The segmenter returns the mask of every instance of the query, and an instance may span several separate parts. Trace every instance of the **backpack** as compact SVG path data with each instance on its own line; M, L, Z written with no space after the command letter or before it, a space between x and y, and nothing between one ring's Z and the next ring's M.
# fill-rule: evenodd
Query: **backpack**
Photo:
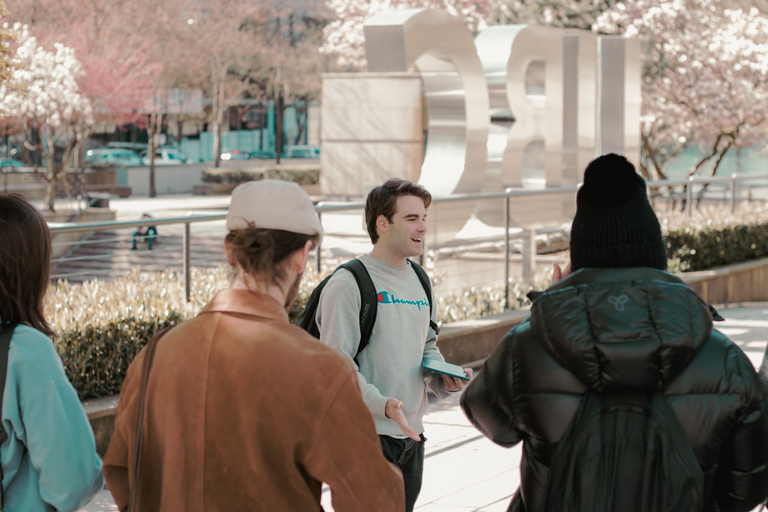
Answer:
M705 506L705 476L677 416L665 396L659 392L650 393L636 392L604 394L589 389L556 449L548 473L542 511L580 512L702 512Z
M375 287L365 266L359 259L355 258L338 266L331 275L327 276L312 292L297 325L319 339L320 334L316 319L316 314L322 291L329 280L339 269L344 268L350 271L357 282L361 297L361 308L359 318L361 337L357 351L353 359L359 364L357 359L359 355L368 344L376 318L377 306L377 295ZM440 329L432 319L432 292L430 279L422 267L409 259L410 263L427 295L430 309L429 322L431 327L437 335Z

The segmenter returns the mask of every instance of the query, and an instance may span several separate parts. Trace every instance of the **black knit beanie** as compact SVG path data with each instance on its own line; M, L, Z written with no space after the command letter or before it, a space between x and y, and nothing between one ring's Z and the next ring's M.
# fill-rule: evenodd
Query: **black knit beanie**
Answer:
M589 267L610 268L649 267L665 270L667 266L666 246L661 234L660 224L648 200L645 182L636 172L634 167L624 156L608 154L597 158L590 163L585 171L583 185L577 193L577 210L571 229L570 252L572 270Z

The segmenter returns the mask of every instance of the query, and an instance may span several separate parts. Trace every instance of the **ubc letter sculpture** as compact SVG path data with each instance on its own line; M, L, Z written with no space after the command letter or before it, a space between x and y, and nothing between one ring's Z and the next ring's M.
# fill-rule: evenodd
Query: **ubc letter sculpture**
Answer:
M412 9L380 13L366 22L364 29L369 73L324 76L323 135L335 133L329 119L344 119L333 113L344 107L341 94L331 94L342 86L371 91L363 82L389 80L402 86L409 72L421 77L421 92L426 110L423 162L420 169L344 169L338 157L328 169L323 161L324 189L325 194L363 195L366 181L349 179L356 172L361 176L417 178L435 197L514 189L575 187L580 180L580 173L594 156L610 151L623 154L636 165L639 159L640 127L640 62L638 41L612 36L599 36L587 31L527 25L496 26L487 28L474 39L460 19L440 10ZM448 205L437 203L430 208L430 217L439 219L439 232L431 222L427 245L451 241L473 213L486 224L503 226L503 205L500 201L467 201ZM530 229L562 224L574 214L574 197L559 194L546 199L514 199L509 208L513 224ZM380 96L370 95L364 121L372 125L385 124L392 133L395 120ZM405 127L400 133L413 133L415 114L401 115ZM404 142L384 139L375 143L381 148ZM354 136L346 138L348 151L355 152ZM345 179L333 181L333 173L343 173ZM411 81L411 95L419 94ZM373 141L361 137L358 141L369 144Z

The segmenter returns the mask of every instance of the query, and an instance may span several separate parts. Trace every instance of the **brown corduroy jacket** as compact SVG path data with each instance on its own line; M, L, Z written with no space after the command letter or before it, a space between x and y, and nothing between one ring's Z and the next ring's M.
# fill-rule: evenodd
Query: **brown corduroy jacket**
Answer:
M147 390L137 509L142 512L281 511L319 511L321 481L330 484L335 511L398 511L404 508L403 482L399 470L384 460L371 416L361 398L357 377L350 362L290 323L283 308L268 295L242 290L229 290L218 293L197 317L170 330L158 343ZM130 365L121 393L114 431L104 463L104 476L121 512L127 509L131 486L137 484L129 479L138 418L138 390L145 350Z

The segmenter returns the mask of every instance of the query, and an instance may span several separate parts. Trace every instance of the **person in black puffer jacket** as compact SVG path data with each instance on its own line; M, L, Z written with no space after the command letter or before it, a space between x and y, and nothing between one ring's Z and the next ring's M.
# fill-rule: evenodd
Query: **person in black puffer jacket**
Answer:
M538 512L542 507L548 470L557 445L589 388L601 393L629 390L660 390L669 401L684 430L708 482L706 511L750 511L768 496L768 409L759 378L744 352L713 327L713 310L679 279L666 271L666 250L657 218L647 199L645 183L625 158L614 154L599 157L588 166L577 199L577 210L571 230L571 275L560 276L556 267L556 283L534 298L530 316L502 339L479 375L466 389L460 404L472 424L495 443L508 447L524 440L521 468L521 485L510 509Z

